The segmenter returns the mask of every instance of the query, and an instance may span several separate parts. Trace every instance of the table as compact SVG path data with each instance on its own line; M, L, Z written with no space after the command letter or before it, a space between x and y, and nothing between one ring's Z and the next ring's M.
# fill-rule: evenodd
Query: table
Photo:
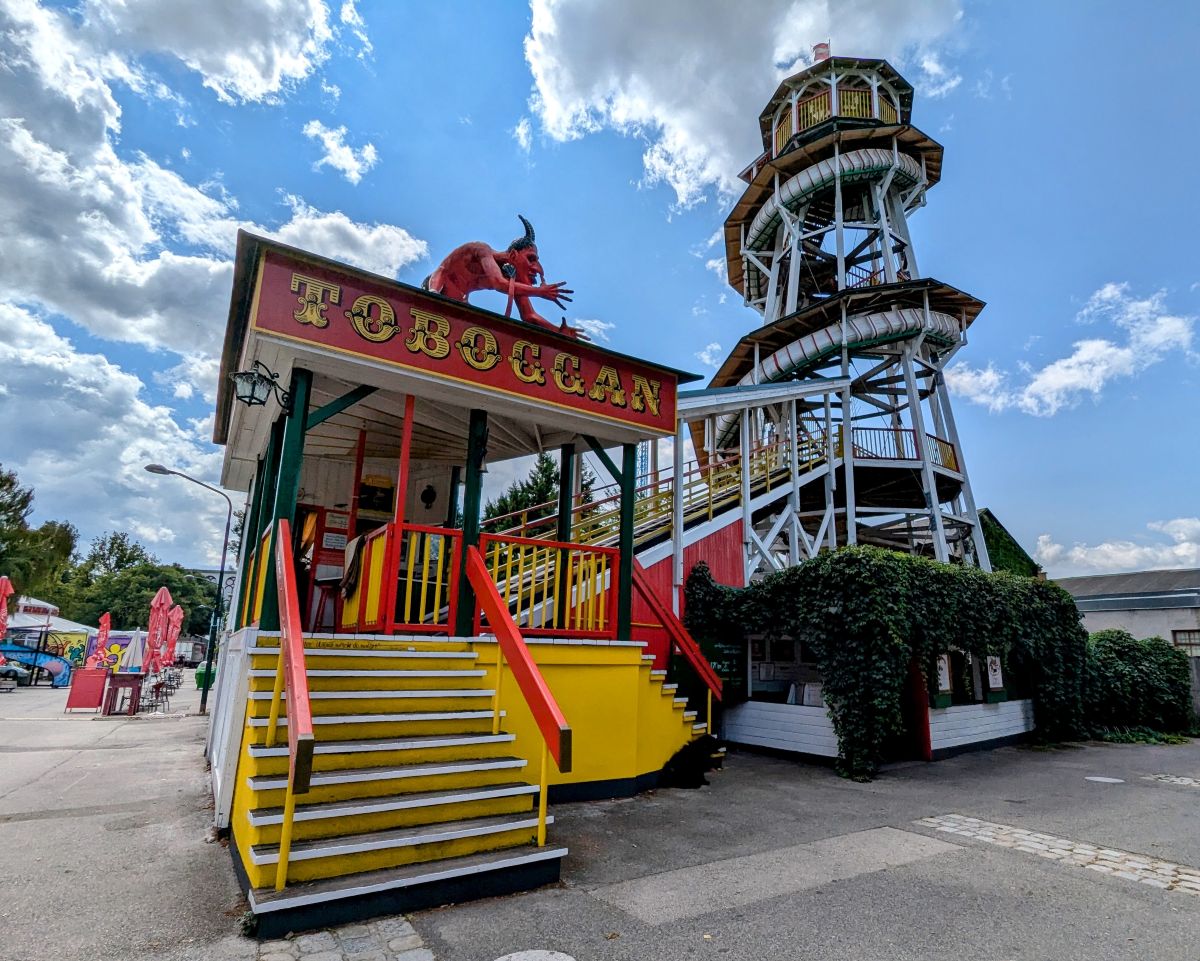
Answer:
M128 691L130 695L130 702L126 713L131 716L137 713L140 700L142 684L144 680L144 675L137 673L112 673L109 677L102 711L102 715L111 715L117 712L117 705L120 691Z

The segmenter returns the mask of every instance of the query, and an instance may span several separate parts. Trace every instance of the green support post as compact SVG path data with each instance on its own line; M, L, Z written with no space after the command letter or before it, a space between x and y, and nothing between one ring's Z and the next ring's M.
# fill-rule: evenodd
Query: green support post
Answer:
M242 521L242 533L238 561L238 570L240 574L240 588L232 612L227 612L227 616L232 613L231 623L238 629L246 625L241 622L245 595L247 590L246 577L246 562L249 553L253 548L253 532L256 528L263 498L262 490L265 471L266 457L258 459L253 484L250 506Z
M261 487L261 496L258 500L258 506L252 523L243 524L243 555L248 550L257 550L268 525L267 518L273 513L278 475L279 455L282 442L285 417L281 414L272 425L269 437L267 451L263 461L263 471ZM243 574L243 590L240 605L245 606L245 592L254 590L255 577L248 578Z
M277 521L286 518L292 523L295 519L295 510L299 491L308 403L311 391L312 372L301 368L293 369L290 389L291 411L284 421L282 442L273 511L268 515L272 531L268 547L269 554L260 624L260 629L273 631L279 629L279 614L274 559Z
M480 515L482 496L482 471L487 450L488 426L486 410L471 409L469 423L464 498L461 554L460 559L460 579L455 626L455 635L461 637L470 636L473 629L476 600L466 575L466 559L468 547L478 546L480 529Z
M627 443L622 445L620 512L618 590L617 613L617 640L631 640L634 549L634 518L636 483L636 444Z
M570 543L573 536L573 507L575 448L573 442L560 446L560 470L556 538L559 542ZM560 629L567 626L570 606L566 590L567 565L570 556L568 551L559 549L557 559L555 585L555 623Z

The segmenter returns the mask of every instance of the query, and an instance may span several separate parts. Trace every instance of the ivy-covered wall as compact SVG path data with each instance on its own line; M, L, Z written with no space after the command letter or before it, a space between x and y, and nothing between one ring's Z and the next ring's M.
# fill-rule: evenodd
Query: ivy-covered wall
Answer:
M717 585L702 564L693 569L687 581L685 623L734 688L744 672L744 640L747 635L788 636L802 641L814 657L823 679L823 693L839 740L841 773L856 779L870 778L876 770L886 743L903 731L903 691L910 663L914 658L927 678L936 676L936 655L953 648L979 656L1000 655L1006 676L1022 676L1033 699L1038 736L1051 741L1087 736L1086 691L1089 675L1088 639L1071 596L1054 584L1007 573L992 574L868 546L831 551L740 590Z

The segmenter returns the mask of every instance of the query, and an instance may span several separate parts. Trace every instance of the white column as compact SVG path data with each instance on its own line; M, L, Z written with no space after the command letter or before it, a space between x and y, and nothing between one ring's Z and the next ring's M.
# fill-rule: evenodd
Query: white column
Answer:
M963 479L962 490L968 516L972 523L972 539L979 568L990 573L992 568L984 539L968 474L963 457L962 449L942 371L939 367L934 376L935 388L940 398L942 411L950 441L954 448L958 469Z
M793 398L790 403L788 423L790 460L789 464L792 487L790 502L791 518L789 536L789 563L794 566L800 562L800 493L798 459L799 427L797 413L797 401Z
M914 435L914 446L921 463L922 479L930 519L934 550L936 559L944 563L949 559L941 508L936 485L936 480L928 454L928 447L919 393L914 375L911 354L912 346L910 342L905 347L902 355L903 369L909 401L910 414Z
M835 174L835 238L837 262L837 290L845 289L845 257L843 215L843 203L841 183L840 158L840 146L835 142L834 158Z
M753 548L752 539L752 515L750 501L750 408L744 408L741 415L740 436L740 464L741 498L743 530L743 566L747 583L752 569L751 562Z
M684 529L683 503L684 481L684 451L686 424L681 417L678 422L673 448L672 519L672 606L675 614L680 615L684 580Z

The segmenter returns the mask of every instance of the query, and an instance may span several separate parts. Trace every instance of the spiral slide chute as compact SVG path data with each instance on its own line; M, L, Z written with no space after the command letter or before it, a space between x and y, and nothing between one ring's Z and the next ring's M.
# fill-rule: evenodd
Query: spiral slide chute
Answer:
M69 687L73 668L70 661L59 656L45 652L40 652L23 645L8 643L0 643L0 653L9 660L44 669L51 675L53 688Z
M959 320L947 314L931 310L928 316L920 308L900 308L891 310L848 317L846 323L846 337L850 351L914 335L922 331L935 339L955 344L961 336ZM740 379L738 386L766 383L783 379L794 373L803 371L824 358L841 350L842 324L838 322L799 338L763 359ZM718 418L717 425L718 446L725 446L730 440L730 435L737 424L738 416L734 414Z
M814 194L834 187L835 173L840 171L843 184L881 177L895 166L896 170L893 183L903 189L914 185L922 179L921 163L906 154L897 154L885 149L867 148L841 154L836 161L831 157L801 171L783 183L763 204L747 229L745 243L747 249L760 251L770 246L782 222L780 204L793 213L807 204ZM748 295L754 297L761 293L761 273L753 262L748 262L746 283Z

